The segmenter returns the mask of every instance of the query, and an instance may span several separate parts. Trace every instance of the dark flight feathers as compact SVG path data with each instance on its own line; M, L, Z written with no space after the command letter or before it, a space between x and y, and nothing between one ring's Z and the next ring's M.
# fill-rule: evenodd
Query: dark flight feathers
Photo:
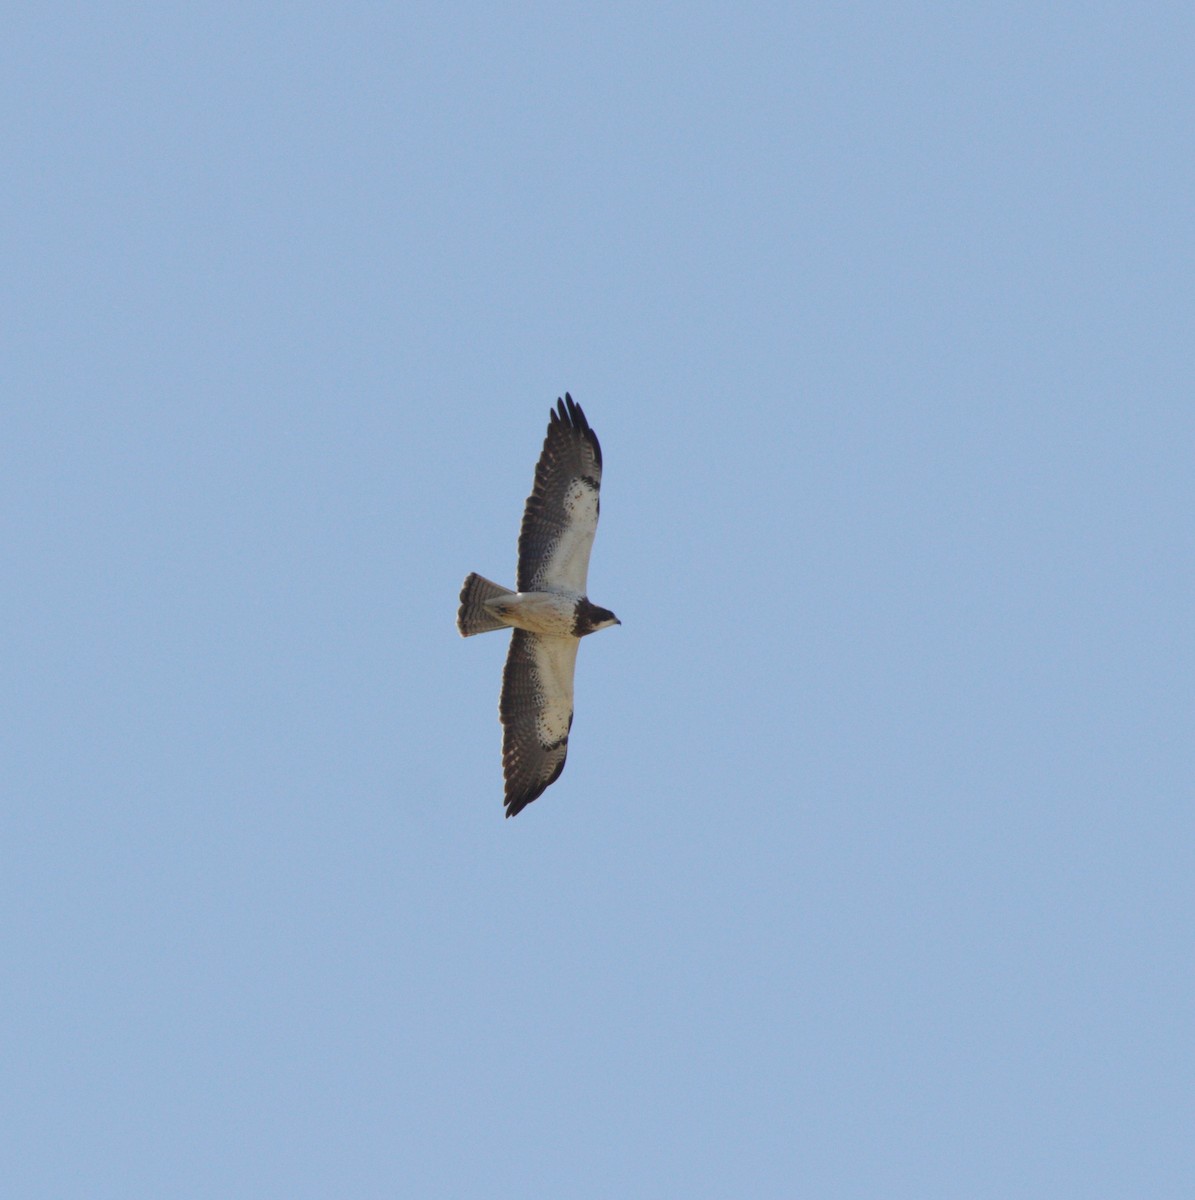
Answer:
M575 639L551 638L514 629L504 671L499 713L503 726L503 760L506 817L512 817L537 798L561 775L567 755L568 735L573 721L572 680L578 643ZM555 712L560 723L551 729L545 726L545 709Z
M543 573L552 563L554 550L569 531L569 515L563 501L575 480L585 480L596 494L600 486L602 463L600 444L581 409L567 392L552 411L541 455L536 468L533 489L526 503L518 544L517 591L535 591L544 585Z

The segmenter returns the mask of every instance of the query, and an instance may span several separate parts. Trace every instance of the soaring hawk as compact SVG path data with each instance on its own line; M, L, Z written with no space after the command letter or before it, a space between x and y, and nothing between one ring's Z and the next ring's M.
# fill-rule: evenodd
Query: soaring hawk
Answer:
M613 613L590 602L586 594L588 563L598 521L602 460L600 446L579 405L567 393L551 413L549 426L525 509L518 544L517 591L512 591L474 573L465 578L456 622L462 637L513 626L500 700L506 816L512 817L541 795L563 772L573 717L573 679L580 638L620 622Z

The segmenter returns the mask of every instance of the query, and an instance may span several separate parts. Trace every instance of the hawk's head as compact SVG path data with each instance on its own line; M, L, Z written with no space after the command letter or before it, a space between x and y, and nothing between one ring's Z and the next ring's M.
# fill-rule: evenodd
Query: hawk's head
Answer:
M574 636L581 637L587 635L604 628L622 624L612 611L592 604L586 597L577 602L575 610L574 625Z

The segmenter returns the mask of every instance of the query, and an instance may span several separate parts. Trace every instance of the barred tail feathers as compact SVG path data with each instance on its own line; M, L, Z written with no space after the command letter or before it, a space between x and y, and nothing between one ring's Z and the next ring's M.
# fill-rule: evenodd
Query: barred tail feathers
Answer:
M485 607L485 602L499 597L513 595L513 591L495 583L475 573L471 573L464 582L460 595L460 605L457 618L457 626L461 636L466 637L510 627L492 615Z

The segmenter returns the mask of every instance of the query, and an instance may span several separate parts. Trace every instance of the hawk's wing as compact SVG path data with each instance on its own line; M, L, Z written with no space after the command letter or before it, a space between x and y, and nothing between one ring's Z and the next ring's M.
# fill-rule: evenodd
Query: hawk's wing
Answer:
M516 628L513 632L503 677L500 714L504 728L503 751L506 817L513 816L540 795L562 773L567 753L568 736L573 716L573 679L579 639L535 634Z
M527 500L520 533L516 589L521 592L564 590L586 594L587 569L598 520L602 463L600 446L579 405L567 393L553 410L531 493Z

